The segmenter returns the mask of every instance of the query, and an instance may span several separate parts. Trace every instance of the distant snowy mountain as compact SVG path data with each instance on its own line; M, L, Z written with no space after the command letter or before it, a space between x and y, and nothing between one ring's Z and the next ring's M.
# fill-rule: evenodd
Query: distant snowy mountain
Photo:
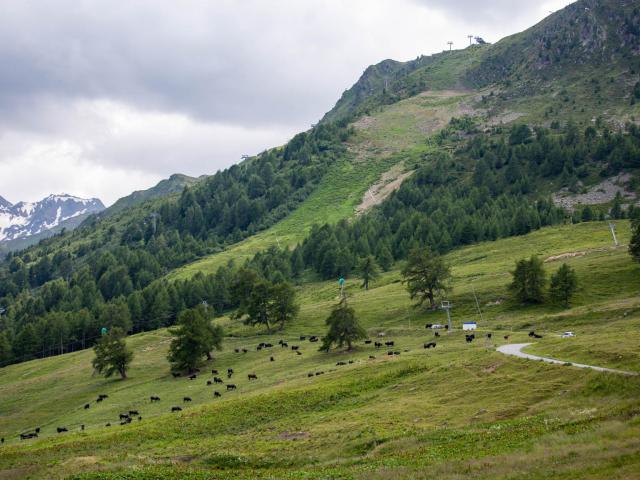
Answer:
M78 222L73 221L89 214L100 212L106 208L99 199L84 199L65 194L51 195L38 202L20 202L14 205L0 196L0 243L21 239L41 234L47 231L57 229L67 223L77 225Z

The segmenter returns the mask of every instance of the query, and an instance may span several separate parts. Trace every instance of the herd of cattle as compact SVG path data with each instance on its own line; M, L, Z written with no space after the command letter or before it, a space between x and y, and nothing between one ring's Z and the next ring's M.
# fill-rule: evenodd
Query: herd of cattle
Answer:
M142 422L142 416L138 410L129 410L125 413L120 413L117 422L120 426L132 423L134 419ZM363 344L372 345L378 350L384 347L390 348L395 347L395 341L389 340L383 343L366 339ZM212 369L211 374L213 378L206 381L207 386L225 383L218 369ZM38 438L41 431L41 426L29 431L19 434L20 440ZM299 345L291 345L282 339L277 343L282 348L289 348L298 355L303 355ZM321 339L317 336L303 336L299 336L299 341L308 341L314 344ZM274 348L271 343L260 342L256 347L257 351ZM189 380L196 380L201 372L198 368L187 376ZM436 348L437 344L434 340L423 344L424 349ZM95 403L101 403L110 397L106 394L101 394L96 398ZM237 390L237 385L233 383L226 383L226 392ZM161 402L161 398L155 394L149 397L149 403ZM466 343L471 343L476 338L475 334L465 334ZM391 349L387 351L387 356L396 356L402 353L398 350ZM228 368L226 372L227 381L234 376L234 368ZM353 364L353 359L347 362L341 361L335 363L337 367ZM247 354L249 350L245 348L234 348L235 353ZM169 411L174 412L179 412L183 410L182 406L173 405ZM323 375L324 371L308 372L307 377ZM258 376L254 373L247 373L248 381L257 380ZM68 427L56 427L57 434L68 432ZM215 390L212 398L222 398L222 392ZM531 331L528 336L539 339L543 337ZM183 403L192 402L192 398L188 396L183 396ZM174 378L182 377L181 373L172 373ZM87 410L91 407L91 403L86 403L83 408ZM85 424L80 424L80 431L85 431ZM432 329L434 324L426 324L425 328ZM107 422L104 427L111 427L113 423ZM491 339L493 334L487 333L486 338ZM371 361L376 358L373 354L368 357ZM437 339L441 335L436 331L434 335ZM0 445L5 442L5 438L0 438ZM276 361L274 357L270 355L270 362ZM510 335L505 335L503 340L508 340Z

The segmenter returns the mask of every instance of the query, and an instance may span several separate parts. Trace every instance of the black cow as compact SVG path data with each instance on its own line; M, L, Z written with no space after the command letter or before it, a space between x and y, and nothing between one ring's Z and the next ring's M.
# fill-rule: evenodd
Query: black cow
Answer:
M537 339L540 339L544 337L542 335L534 334L534 336L533 337Z
M371 359L372 360L376 358L375 356L371 355L370 354L369 359Z
M372 340L365 340L364 343L367 344L371 344L372 342Z
M211 371L212 375L217 375L219 374L218 370L214 369Z
M107 423L106 425L105 423L105 427L110 427L111 425L111 423Z
M240 349L239 348L235 348L234 351L236 353L240 353Z
M336 363L336 366L342 366L347 365L347 363L342 361L340 361Z
M231 378L234 372L232 368L228 368L227 373L228 378Z
M424 349L436 348L436 343L434 342L424 343Z
M191 397L183 397L183 402L190 402L192 401Z
M122 420L127 420L125 419L129 418L129 415L128 414L119 414L119 419Z
M195 374L191 374L193 375L189 376L189 380L193 380L197 378L197 375Z
M374 344L375 348L379 348L383 346L383 344L379 342L375 342Z
M271 362L274 362L275 360L273 356L271 356L270 359Z
M171 408L171 412L177 412L182 411L182 408L178 406L174 406Z
M206 384L207 386L211 386L213 382L210 380L208 380Z
M138 411L136 410L129 410L129 415L132 416L138 416L140 415Z
M394 346L394 344L395 346L394 341L387 341L386 343L385 341L385 346L390 347L390 346Z
M244 354L248 353L248 350L246 348L242 348L242 353Z
M393 356L394 354L394 352L392 351L388 351L387 354L389 356Z
M435 337L440 337L439 331L438 333L436 330L435 335Z
M292 345L291 348L291 350L295 351L299 350L299 346L295 345Z
M173 379L174 378L176 378L181 376L181 374L177 372L172 372Z
M35 431L36 433L40 433L41 429L42 428L38 427L34 429L36 430Z
M322 371L319 371L321 372L316 372L315 375L317 376L322 375L326 372Z
M433 325L434 324L428 323L426 325L425 323L425 328L427 329L431 329Z
M226 385L227 391L236 390L237 388L235 384L228 384Z
M69 430L65 427L57 427L57 433L69 432L67 431Z
M223 380L222 379L218 377L214 377L214 383L221 383L219 384L223 383Z
M221 397L221 395L218 391L214 391L214 397Z
M90 408L90 404L88 403L84 405L84 409L88 409Z
M283 342L282 344L281 342L281 346L282 348L286 348L288 347L288 343L287 342Z
M302 355L302 352L298 351L296 351L297 356L298 355Z
M257 380L258 378L256 374L252 373L251 373L249 374L248 375L248 380Z
M299 337L300 341L302 341L306 340L306 336L301 336Z
M310 342L318 342L318 340L319 340L317 336L311 336L309 339Z
M492 333L487 333L486 336L489 340L490 339L492 338Z
M156 402L160 401L160 397L156 396L151 396L150 399L151 402Z
M308 376L309 377L313 377L314 375L314 373L308 373L307 377Z
M508 335L506 335L503 337L505 341L506 340L507 340L511 337Z
M81 431L84 431L85 429L85 425L83 424L80 425Z

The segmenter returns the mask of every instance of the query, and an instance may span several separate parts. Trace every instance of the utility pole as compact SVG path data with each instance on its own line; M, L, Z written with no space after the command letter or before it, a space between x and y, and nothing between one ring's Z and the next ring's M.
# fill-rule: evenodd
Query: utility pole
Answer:
M616 231L616 225L610 222L609 225L610 230L613 237L615 247L617 247L619 246L619 242L617 238Z
M452 41L448 41L447 44L449 45L449 49L450 53L452 51L452 47L453 43Z
M479 305L478 298L477 298L474 285L472 283L472 289L475 300L476 305L479 313L481 322L483 322L483 317L482 312Z
M452 332L452 324L450 311L452 307L449 301L442 301L441 304L441 308L446 311L448 320L448 333Z
M466 36L469 38L470 42L470 46L472 45L473 39L473 37L475 36L471 35Z

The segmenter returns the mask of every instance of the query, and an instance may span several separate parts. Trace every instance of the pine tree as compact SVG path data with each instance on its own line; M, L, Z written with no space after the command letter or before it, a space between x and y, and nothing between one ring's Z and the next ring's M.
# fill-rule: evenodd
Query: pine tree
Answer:
M204 305L192 309L185 310L178 315L177 328L169 330L173 337L167 358L171 365L172 371L177 372L187 370L190 374L201 364L204 358L211 359L212 350L221 348L223 333L221 327L212 325L207 309Z
M375 259L372 255L368 255L360 260L358 264L358 271L363 281L361 287L368 291L370 283L378 277L379 273L379 269Z
M126 344L124 331L116 326L100 338L94 347L95 357L92 362L94 369L106 377L110 377L117 372L123 379L127 379L126 373L133 358L133 352L129 350Z
M417 306L423 305L426 300L429 300L430 308L436 309L435 297L438 292L445 291L449 289L450 268L440 256L433 252L428 247L413 249L410 253L406 265L401 272L405 280L411 299L418 299Z
M346 343L351 351L353 342L366 337L366 331L361 327L356 318L354 309L349 307L347 303L346 297L343 297L339 304L334 308L329 316L326 320L326 325L330 328L323 339L323 343L320 349L322 351L328 351L333 344L337 344L340 349Z
M553 301L562 304L564 307L568 307L570 300L577 288L577 276L575 272L571 267L564 263L558 270L556 273L551 276L550 287L550 295Z
M7 336L6 332L2 331L0 334L0 367L6 366L13 358L13 351L11 345Z
M517 299L523 303L542 303L544 299L544 288L546 280L542 260L533 255L529 260L523 259L516 262L516 269L512 272L513 280L510 288L515 294Z
M280 331L284 328L285 324L295 318L299 311L299 306L295 300L296 293L293 287L288 283L284 282L272 285L269 290L269 316L272 323L280 323Z

